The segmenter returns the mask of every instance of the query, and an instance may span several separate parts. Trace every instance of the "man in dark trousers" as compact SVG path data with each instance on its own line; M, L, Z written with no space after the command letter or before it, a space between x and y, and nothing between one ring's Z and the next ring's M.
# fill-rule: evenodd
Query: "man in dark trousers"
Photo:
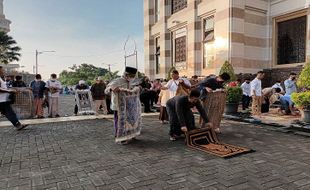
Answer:
M0 111L13 125L17 130L21 130L28 126L26 125L22 125L19 121L16 115L11 106L11 103L9 97L11 92L12 93L16 93L16 91L14 90L7 89L6 83L5 83L3 79L4 77L4 70L2 66L0 66Z
M202 118L204 122L203 125L205 124L210 127L213 125L210 123L205 111L201 104L200 100L199 99L200 95L200 91L196 89L194 89L190 92L190 96L176 96L168 100L166 104L170 122L170 133L169 131L170 139L171 141L175 141L177 137L181 135L182 131L184 132L192 130L196 128L195 125L195 119L193 113L190 109L196 107Z

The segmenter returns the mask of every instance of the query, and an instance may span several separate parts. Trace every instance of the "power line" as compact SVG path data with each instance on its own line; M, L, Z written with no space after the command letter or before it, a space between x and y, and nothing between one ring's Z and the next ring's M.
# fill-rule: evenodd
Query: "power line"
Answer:
M69 55L53 54L47 54L43 56L56 57L71 58L82 58L86 57L84 58L89 57L100 57L105 55L109 55L111 54L123 52L123 50L113 50L115 51L111 51L106 53L97 54L81 55ZM34 53L36 52L31 52L25 51L27 52L22 52L22 54L29 54Z

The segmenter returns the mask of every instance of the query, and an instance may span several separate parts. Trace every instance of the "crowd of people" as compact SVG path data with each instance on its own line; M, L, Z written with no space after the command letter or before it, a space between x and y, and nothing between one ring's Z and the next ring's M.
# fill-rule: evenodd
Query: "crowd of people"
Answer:
M250 102L252 102L252 114L260 117L262 113L268 113L271 105L278 107L279 114L284 115L298 115L299 113L298 109L294 105L291 99L291 95L293 92L297 92L296 79L297 73L290 73L289 78L283 82L284 89L282 86L280 81L276 81L276 83L270 87L262 88L262 84L261 80L263 79L265 74L261 70L257 74L255 79L251 81L249 78L246 78L244 82L241 85L243 93L242 100L242 109L244 110L249 109Z
M100 110L105 114L114 114L114 124L115 138L120 140L122 144L127 143L140 134L140 122L129 127L137 130L133 133L128 132L125 126L119 123L121 108L120 102L121 92L125 96L137 96L139 100L131 102L132 111L138 112L142 104L144 113L156 112L159 109L159 119L161 123L170 123L169 137L171 141L177 140L182 134L195 128L194 112L199 113L202 120L201 125L209 127L214 126L209 121L206 113L206 109L202 106L201 102L205 100L209 93L219 90L225 90L225 84L233 86L240 86L243 92L242 101L242 110L248 110L252 102L252 114L260 116L263 113L268 112L271 104L277 104L279 107L279 113L296 115L298 112L290 98L292 93L297 91L296 84L296 73L291 73L288 79L284 81L284 89L281 85L281 81L277 81L272 87L262 89L262 83L261 81L264 77L264 73L260 70L253 80L246 78L243 83L239 80L228 83L230 80L230 74L224 73L218 76L214 75L210 75L200 80L195 75L190 79L180 76L177 70L172 71L170 80L161 80L159 79L152 81L147 77L143 77L141 80L136 78L137 69L130 67L126 67L122 76L109 82L97 77L95 83L89 86L83 79L75 86L75 91L82 90L86 90L90 92L94 105L94 110L98 115ZM41 75L38 73L28 87L32 90L35 114L35 118L44 118L43 111L44 107L48 107L48 117L59 117L59 97L63 87L56 74L52 74L47 82L42 81ZM11 106L10 97L15 91L13 87L27 87L20 76L16 76L16 80L12 81L4 78L5 75L3 70L0 66L0 84L1 82L0 95L1 113L7 117L19 131L27 126L19 122ZM74 113L76 116L79 112L77 104L74 107ZM219 128L214 131L220 132Z

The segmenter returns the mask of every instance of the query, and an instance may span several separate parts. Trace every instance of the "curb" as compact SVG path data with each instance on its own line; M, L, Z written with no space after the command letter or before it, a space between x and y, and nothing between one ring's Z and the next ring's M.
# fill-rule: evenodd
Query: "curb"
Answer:
M286 125L282 125L277 123L273 123L265 122L264 121L252 118L242 118L237 116L229 115L224 114L223 117L224 119L242 122L254 124L259 124L276 127L274 128L267 128L270 130L285 133L293 133L294 135L298 135L306 137L310 137L310 127L305 128L300 126L301 125L292 124L290 123Z
M70 121L74 121L91 120L102 119L113 120L114 116L112 115L97 115L99 116L93 115L84 115L80 116L73 116L65 117L53 118L35 119L31 119L21 120L19 121L23 124L34 125L50 123L57 123ZM0 128L3 127L9 127L13 125L8 121L1 121L0 124ZM157 113L143 113L142 112L141 117L150 116L156 116L159 114Z

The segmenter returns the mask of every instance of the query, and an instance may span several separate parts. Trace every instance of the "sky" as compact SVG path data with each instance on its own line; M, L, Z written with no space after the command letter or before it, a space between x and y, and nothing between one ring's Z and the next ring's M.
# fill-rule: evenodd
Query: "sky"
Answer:
M144 71L143 58L143 0L4 0L4 13L7 19L12 21L10 34L22 49L22 56L20 61L18 62L21 66L20 71L24 70L32 74L35 63L35 51L56 51L43 53L38 56L38 71L46 80L52 72L58 74L63 70L66 70L74 64L79 65L83 63L92 64L99 67L108 68L107 64L111 64L111 71L121 71L124 67L124 44L129 35L129 39L126 48L127 54L133 53L135 42L138 53L138 67L140 71ZM134 59L128 59L128 65L132 66L136 65Z

